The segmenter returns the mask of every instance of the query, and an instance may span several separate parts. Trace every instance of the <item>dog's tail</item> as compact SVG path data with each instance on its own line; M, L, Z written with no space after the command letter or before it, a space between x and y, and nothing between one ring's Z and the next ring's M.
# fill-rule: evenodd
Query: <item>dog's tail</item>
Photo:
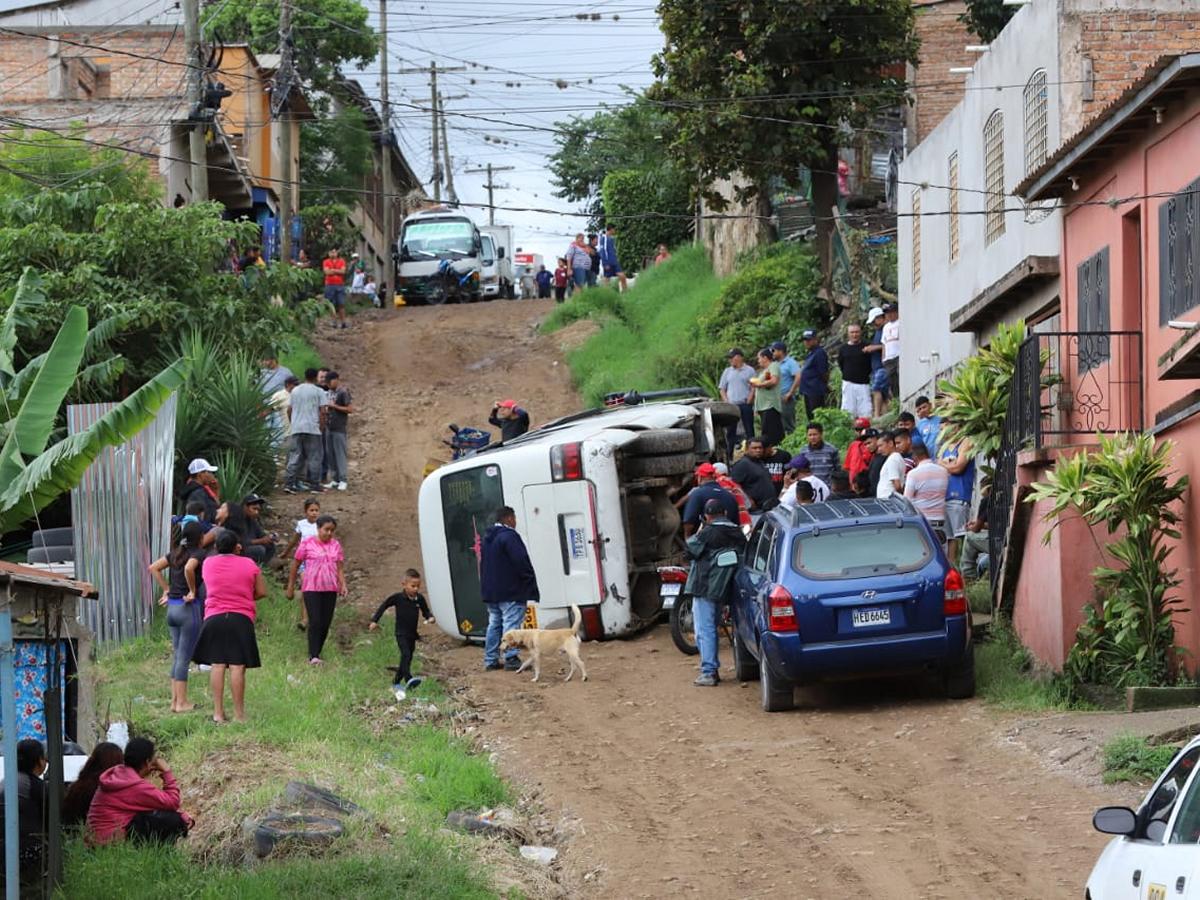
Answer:
M582 625L582 617L581 612L578 606L572 603L571 608L573 619L573 633L577 636L579 635Z

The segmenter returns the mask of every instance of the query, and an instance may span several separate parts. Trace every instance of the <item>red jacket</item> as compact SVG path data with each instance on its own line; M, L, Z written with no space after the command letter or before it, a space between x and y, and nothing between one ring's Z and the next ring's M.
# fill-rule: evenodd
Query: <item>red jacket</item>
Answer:
M87 814L87 826L91 842L100 845L123 839L127 827L138 813L160 810L180 812L180 790L170 770L162 771L163 788L159 789L135 770L125 765L119 765L101 774L98 787Z
M845 460L845 468L852 484L858 473L868 469L873 455L866 445L865 440L855 439L848 447Z

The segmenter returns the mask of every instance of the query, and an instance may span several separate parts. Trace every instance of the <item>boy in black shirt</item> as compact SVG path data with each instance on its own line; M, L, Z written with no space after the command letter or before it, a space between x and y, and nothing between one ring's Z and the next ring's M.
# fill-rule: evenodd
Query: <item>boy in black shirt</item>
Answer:
M395 607L395 637L400 653L400 664L396 671L394 686L398 699L403 699L406 688L410 690L418 686L422 680L411 675L411 663L417 638L419 612L428 625L434 622L425 598L420 592L420 573L411 568L406 571L402 591L386 598L373 615L369 626L369 630L378 630L380 618L389 607Z

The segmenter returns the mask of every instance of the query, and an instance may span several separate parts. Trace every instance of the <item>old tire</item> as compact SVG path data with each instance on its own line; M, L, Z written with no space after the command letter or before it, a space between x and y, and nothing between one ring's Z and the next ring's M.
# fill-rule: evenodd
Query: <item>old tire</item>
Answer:
M260 858L265 858L282 844L308 848L326 847L345 832L340 821L332 817L302 814L272 814L263 819L254 830L255 853Z
M714 427L729 427L738 425L741 420L740 410L737 405L721 401L712 401L704 405L710 410L710 414Z
M760 677L760 667L758 661L754 659L740 635L735 624L733 624L733 653L735 677L740 682L754 681Z
M942 672L944 694L951 699L968 699L974 697L976 690L974 655L974 646L972 642L967 647L966 655L956 665L947 668Z
M681 593L677 598L670 612L670 627L672 639L678 649L686 655L697 655L699 651L696 641L693 615L692 598L689 594Z
M689 452L655 456L626 456L624 463L624 470L627 478L649 477L675 475L691 472L695 465L695 455Z
M668 429L654 429L643 431L631 442L622 448L627 455L653 455L674 454L694 450L695 434L689 430L681 428L670 428Z
M762 709L767 712L791 711L794 707L794 685L789 681L779 678L773 671L769 663L765 662L759 665Z

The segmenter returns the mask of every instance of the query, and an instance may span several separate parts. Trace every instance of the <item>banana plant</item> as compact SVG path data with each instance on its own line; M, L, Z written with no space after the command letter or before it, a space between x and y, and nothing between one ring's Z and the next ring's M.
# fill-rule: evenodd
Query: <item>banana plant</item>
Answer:
M112 326L106 325L95 334L89 332L87 311L78 305L69 309L49 350L17 369L18 330L31 324L31 313L46 302L40 278L32 269L24 270L0 325L0 536L13 529L77 484L87 467L106 448L124 443L153 420L159 409L186 378L191 363L184 357L176 360L85 430L52 443L55 426L68 393L83 379L103 376L113 370L114 364L106 360L80 370L92 340L92 349L103 344Z

